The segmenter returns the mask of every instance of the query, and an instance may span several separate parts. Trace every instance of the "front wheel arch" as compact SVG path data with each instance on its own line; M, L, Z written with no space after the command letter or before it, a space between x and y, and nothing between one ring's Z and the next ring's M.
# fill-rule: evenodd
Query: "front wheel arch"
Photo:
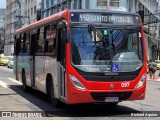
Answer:
M59 99L55 98L54 89L54 85L53 81L52 76L51 74L48 74L46 78L46 91L48 98L49 102L54 106L56 107L60 107L61 105L61 101L60 103Z

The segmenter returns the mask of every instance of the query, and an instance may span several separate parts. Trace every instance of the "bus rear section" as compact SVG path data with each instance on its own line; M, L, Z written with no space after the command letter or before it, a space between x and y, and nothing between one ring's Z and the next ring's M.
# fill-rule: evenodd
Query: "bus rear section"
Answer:
M146 84L146 52L143 31L139 16L135 14L125 14L121 13L117 14L111 12L109 13L105 13L101 12L97 13L74 12L74 11L70 13L71 15L71 38L69 43L66 48L66 52L67 56L66 61L66 87L67 103L71 104L80 103L104 102L111 103L115 103L123 101L139 100L143 100L145 98Z

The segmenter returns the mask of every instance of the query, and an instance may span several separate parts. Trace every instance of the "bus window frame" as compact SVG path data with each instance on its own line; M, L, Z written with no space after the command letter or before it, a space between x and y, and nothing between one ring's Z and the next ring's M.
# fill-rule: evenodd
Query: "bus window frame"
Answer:
M57 23L57 21L54 21L50 22L46 24L40 26L36 28L33 29L37 29L37 34L36 32L37 37L36 42L36 48L35 55L41 55L39 56L49 55L53 55L53 53L48 53L45 51L46 47L45 49L46 45L44 43L44 48L42 52L38 52L38 42L39 36L37 36L41 34L39 33L38 35L38 30L42 28L44 28L44 33L43 33L45 37L44 39L46 39L46 34L45 36L46 32L45 29L46 31L46 26L47 26L52 23L58 24ZM55 30L56 30L57 33L57 28L57 26ZM56 35L56 39L57 39L57 34ZM39 30L39 32L40 32L40 31ZM57 41L58 40L56 40L56 41Z
M15 55L19 55L20 53L20 44L21 38L21 34L17 34L15 37L15 41L16 39L15 44Z
M51 55L56 56L56 50L57 38L57 34L58 36L57 31L57 27L58 29L57 25L57 21L53 21L49 23L44 26L45 31L44 36L45 34L45 40L44 53L46 55ZM48 47L46 43L47 43L47 38L46 40L48 26L52 24L54 24L56 27L50 31L55 31L56 32L55 35L55 39L54 37L55 41L54 39L55 44L54 48L55 47L54 49L56 49L51 52L48 52L48 49L46 52L47 47ZM53 47L53 46L52 45L52 47Z
M57 27L57 34L58 32L56 43L57 43L56 46L56 51L57 61L61 62L61 65L62 63L64 67L65 69L65 65L66 57L65 59L66 55L65 50L63 55L60 54L60 49L63 44L64 46L64 51L66 48L66 44L68 40L67 41L68 37L67 39L68 33L66 21L65 19L60 19L57 21L58 26ZM66 36L65 40L61 41L59 45L59 38L61 34L60 32L59 34L59 30L62 29L65 28L66 30ZM64 58L63 61L63 62L60 60L63 58ZM65 20L65 23L64 21Z

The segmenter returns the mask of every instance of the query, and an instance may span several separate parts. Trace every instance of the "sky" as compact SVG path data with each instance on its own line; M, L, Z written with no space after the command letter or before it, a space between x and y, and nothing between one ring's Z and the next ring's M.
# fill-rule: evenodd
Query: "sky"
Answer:
M6 0L0 0L0 8L6 8Z

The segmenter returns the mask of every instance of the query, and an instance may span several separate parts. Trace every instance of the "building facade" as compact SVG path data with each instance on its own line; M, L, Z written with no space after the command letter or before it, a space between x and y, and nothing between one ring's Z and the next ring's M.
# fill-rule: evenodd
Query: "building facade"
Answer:
M20 22L17 16L19 16L21 14L20 5L23 0L6 0L7 4L6 2L6 26L5 39L4 54L7 55L12 55L14 51L14 37L16 29L18 29L22 24L21 20Z
M160 12L158 7L159 5L159 0L42 0L41 3L42 7L41 8L41 17L42 19L58 12L63 10L67 8L70 9L101 9L123 11L138 13L140 11L144 12L144 21L145 33L145 37L147 48L147 58L148 60L152 58L153 59L159 59L159 52L160 48L158 44L159 44L159 23L157 23L159 19L159 14L156 13L159 12Z
M4 53L5 55L9 55L13 54L14 50L14 39L15 31L23 26L27 25L36 21L37 15L37 9L39 5L40 7L40 1L42 0L6 0L7 4L5 5L7 6L6 13L6 33L5 37L6 39L4 49Z
M158 24L159 18L159 11L160 13L159 8L159 0L130 0L128 3L128 11L130 12L134 12L143 11L144 13L144 23L145 33L145 37L147 49L147 60L154 59L159 59L159 32L160 34L159 29L159 22Z
M22 18L24 18L26 22L25 21L25 25L27 25L36 21L37 21L37 11L40 10L41 6L41 0L24 0L24 17Z
M0 53L3 53L4 51L5 35L5 21L6 9L0 9Z
M121 11L127 11L127 3L126 1L128 0L42 0L41 3L41 17L42 19L49 16L54 14L67 8L70 9L109 9Z

